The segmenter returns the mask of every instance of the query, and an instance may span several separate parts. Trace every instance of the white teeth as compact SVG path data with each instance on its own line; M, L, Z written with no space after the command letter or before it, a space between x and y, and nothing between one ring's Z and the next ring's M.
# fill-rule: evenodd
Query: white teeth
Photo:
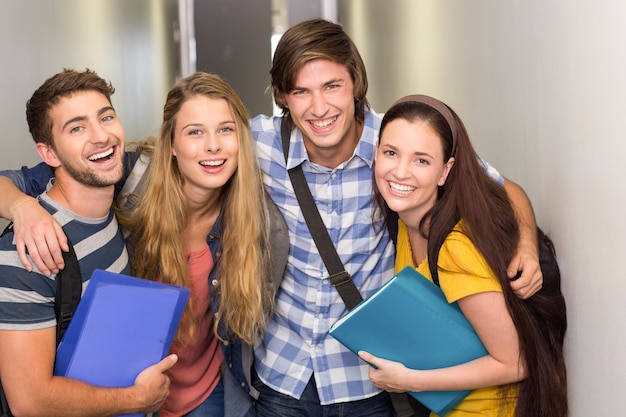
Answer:
M112 155L114 151L113 148L108 149L110 150L104 152L98 153L93 155L88 158L90 161L94 161L108 157Z
M335 117L331 119L327 119L323 121L311 121L311 124L316 128L324 128L329 126L334 123L337 119L337 117Z
M224 164L225 162L225 160L214 160L210 161L201 161L200 164L204 166L219 166Z
M406 185L402 185L397 183L391 182L389 182L390 188L394 190L395 191L403 193L407 193L411 192L417 188L415 187L414 187Z

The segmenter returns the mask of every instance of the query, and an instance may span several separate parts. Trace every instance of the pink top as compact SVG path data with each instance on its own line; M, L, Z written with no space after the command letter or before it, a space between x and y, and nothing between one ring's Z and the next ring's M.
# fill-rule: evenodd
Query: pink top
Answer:
M188 253L191 297L194 303L194 314L196 322L196 332L192 341L183 345L176 342L172 345L171 352L178 354L179 360L168 372L171 381L170 388L170 394L160 409L160 417L167 417L181 416L195 409L208 398L220 380L220 371L223 361L223 355L219 345L218 340L213 331L213 317L210 304L208 276L213 267L213 259L208 246L198 251Z

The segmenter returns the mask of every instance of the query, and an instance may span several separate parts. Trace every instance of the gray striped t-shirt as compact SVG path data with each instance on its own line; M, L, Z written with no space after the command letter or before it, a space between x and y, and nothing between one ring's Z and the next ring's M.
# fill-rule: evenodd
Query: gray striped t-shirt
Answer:
M56 288L55 275L49 278L43 275L34 267L33 272L28 272L22 265L17 254L13 232L8 232L0 241L0 329L9 330L31 330L47 328L56 326L54 303ZM88 218L77 215L50 198L46 192L39 196L40 203L62 226L73 245L79 261L83 284L83 293L95 268L119 273L129 274L130 270L128 253L112 209L104 218Z

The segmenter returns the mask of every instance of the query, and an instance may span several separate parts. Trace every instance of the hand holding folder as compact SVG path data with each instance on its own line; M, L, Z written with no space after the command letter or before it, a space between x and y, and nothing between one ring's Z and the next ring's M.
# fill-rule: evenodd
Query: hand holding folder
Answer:
M471 361L488 353L473 328L456 303L449 304L440 288L411 267L405 267L386 284L331 326L330 334L355 353L363 350L377 357L399 362L412 369L433 369L447 367ZM410 394L436 414L443 416L472 391L424 391Z
M58 348L54 374L81 380L100 387L125 387L132 386L138 374L146 368L157 363L165 357L169 350L190 291L181 287L159 283L101 270L95 270L85 291L67 331Z

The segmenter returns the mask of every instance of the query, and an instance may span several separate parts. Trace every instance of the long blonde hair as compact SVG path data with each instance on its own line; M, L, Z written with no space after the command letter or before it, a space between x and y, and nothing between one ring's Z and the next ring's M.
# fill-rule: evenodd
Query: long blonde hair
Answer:
M249 127L248 114L241 100L232 88L217 75L199 72L179 81L169 92L164 108L163 122L158 140L142 142L137 148L138 152L152 156L145 184L140 191L141 195L134 196L133 213L121 209L120 224L129 231L133 254L131 265L133 274L143 278L189 287L188 267L183 242L183 232L187 224L186 201L183 192L184 179L179 170L177 160L172 158L172 148L177 114L184 103L191 98L202 95L214 99L225 99L235 120L239 141L238 168L222 190L222 249L215 265L220 280L216 288L221 300L215 326L222 324L229 333L248 343L253 343L264 329L268 314L273 308L273 298L269 286L268 228L262 178L255 152ZM193 338L195 325L190 304L188 304L177 335L177 341Z

